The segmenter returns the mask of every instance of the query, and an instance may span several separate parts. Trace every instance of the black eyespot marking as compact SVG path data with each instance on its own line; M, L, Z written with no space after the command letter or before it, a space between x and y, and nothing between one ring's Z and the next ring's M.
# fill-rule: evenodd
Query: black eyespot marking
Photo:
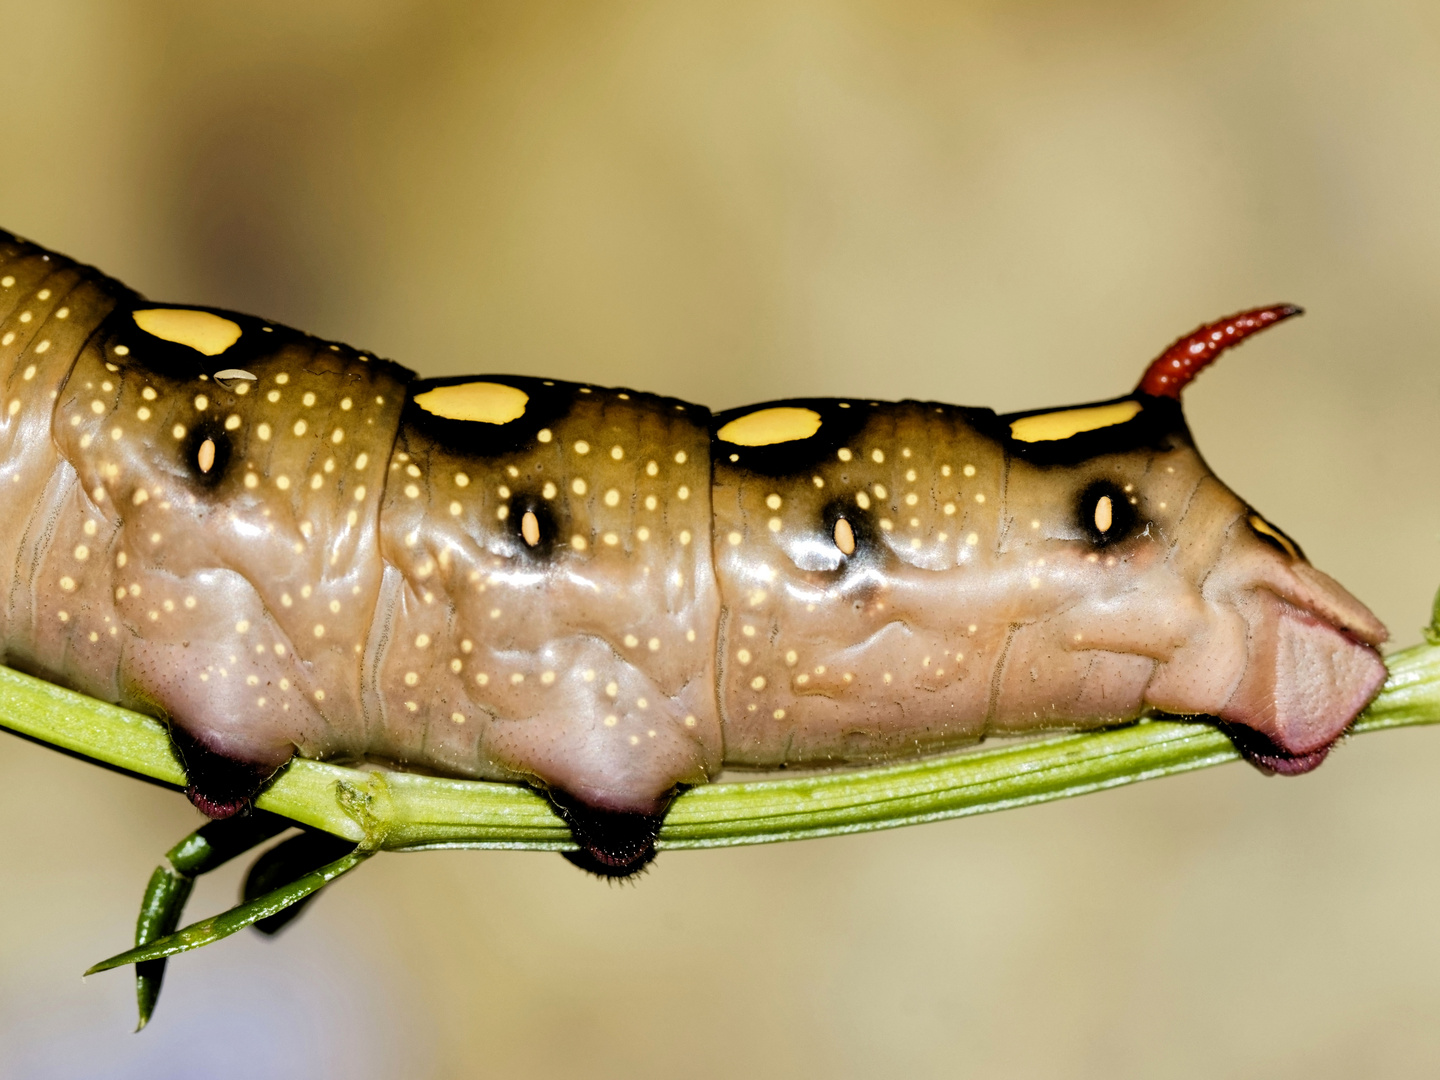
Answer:
M509 513L505 521L514 535L519 552L538 558L547 558L554 553L556 541L560 530L548 502L537 493L517 493L511 500Z
M1247 521L1256 536L1292 559L1305 561L1306 557L1298 544L1280 529L1252 510L1249 514Z
M226 475L233 453L231 438L219 423L207 421L196 425L190 430L180 444L181 464L188 477L203 488L212 489L218 486Z
M1132 534L1137 522L1137 515L1128 495L1117 485L1109 481L1096 481L1085 488L1078 499L1076 512L1078 525L1094 546L1103 547L1122 541Z
M808 572L836 574L859 567L880 565L890 559L890 551L880 538L880 534L870 514L850 499L834 499L823 508L813 529L798 530L785 534L779 542L797 569Z

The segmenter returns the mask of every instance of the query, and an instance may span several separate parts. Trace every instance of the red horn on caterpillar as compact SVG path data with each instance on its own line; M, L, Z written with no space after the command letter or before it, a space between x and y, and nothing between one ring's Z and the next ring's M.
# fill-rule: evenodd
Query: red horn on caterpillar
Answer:
M1295 305L1283 304L1247 310L1202 326L1176 341L1151 363L1136 388L1136 392L1152 396L1179 399L1182 390L1205 367L1214 361L1221 352L1241 342L1253 334L1283 320L1303 313L1303 309Z

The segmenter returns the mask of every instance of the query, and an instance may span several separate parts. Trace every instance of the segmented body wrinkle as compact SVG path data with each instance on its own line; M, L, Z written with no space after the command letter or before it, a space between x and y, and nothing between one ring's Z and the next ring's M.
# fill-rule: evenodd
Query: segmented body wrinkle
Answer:
M1124 398L1009 415L933 402L814 398L766 403L716 414L696 404L639 392L514 374L428 379L376 356L239 313L150 302L99 272L0 233L0 496L10 527L0 532L9 579L0 629L4 663L168 720L197 805L216 818L246 810L260 786L292 757L381 760L447 775L528 782L545 791L576 834L590 869L625 874L647 861L668 800L724 768L877 761L960 745L992 734L1116 724L1154 709L1224 722L1253 761L1281 773L1313 769L1382 684L1384 628L1365 607L1309 563L1296 543L1218 481L1195 450L1180 409L1181 388L1222 350L1299 309L1265 307L1210 324L1172 345Z

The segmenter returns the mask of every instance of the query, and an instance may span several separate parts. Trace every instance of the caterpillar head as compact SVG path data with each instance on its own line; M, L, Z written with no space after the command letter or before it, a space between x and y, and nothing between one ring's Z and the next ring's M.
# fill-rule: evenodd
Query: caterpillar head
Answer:
M1042 519L1050 542L1062 541L1050 559L1086 587L1053 613L1057 644L1079 656L1111 650L1145 660L1143 703L1169 713L1213 715L1236 728L1237 743L1252 760L1281 773L1305 772L1319 764L1340 734L1380 688L1386 673L1376 647L1386 639L1386 629L1362 603L1309 563L1298 544L1222 484L1195 451L1180 411L1180 390L1221 351L1258 330L1300 312L1290 305L1252 310L1206 326L1175 343L1151 365L1132 396L1083 408L1006 417L1012 450L1022 462L1015 516L1023 524Z
M1312 767L1379 686L1385 671L1375 648L1386 631L1360 603L1309 564L1295 544L1218 481L1195 450L1180 409L1179 388L1222 347L1294 311L1271 307L1203 328L1167 351L1130 396L1084 406L1003 416L927 402L795 399L715 417L715 566L730 614L721 648L727 758L738 763L766 765L819 760L869 760L995 733L1122 722L1150 708L1215 717L1254 733L1243 747L1266 766L1292 772Z

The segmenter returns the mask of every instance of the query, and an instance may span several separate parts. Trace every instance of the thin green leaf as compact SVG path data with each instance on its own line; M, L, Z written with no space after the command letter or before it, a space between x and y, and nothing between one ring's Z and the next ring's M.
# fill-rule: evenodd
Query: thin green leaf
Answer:
M357 849L349 854L263 896L213 917L200 921L150 943L106 959L88 969L84 974L88 975L127 965L159 959L205 946L269 917L302 900L320 888L351 870L373 854L371 850Z
M135 939L137 947L144 946L173 932L193 887L193 878L162 866L155 870L144 894L138 918ZM150 1020L163 984L166 960L161 958L141 962L136 965L136 991L139 1022L135 1031L142 1030Z

